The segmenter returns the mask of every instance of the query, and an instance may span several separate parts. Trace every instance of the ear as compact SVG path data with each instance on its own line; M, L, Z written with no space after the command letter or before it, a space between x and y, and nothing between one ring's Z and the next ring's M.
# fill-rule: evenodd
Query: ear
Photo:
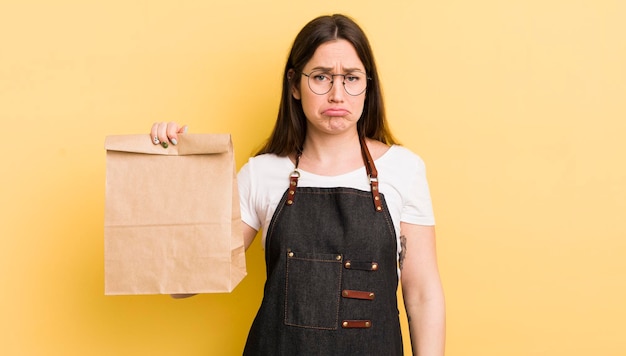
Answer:
M287 74L288 78L289 81L291 85L292 95L294 99L299 100L301 99L301 95L299 87L299 83L294 82L294 78L296 74L294 70L290 69Z

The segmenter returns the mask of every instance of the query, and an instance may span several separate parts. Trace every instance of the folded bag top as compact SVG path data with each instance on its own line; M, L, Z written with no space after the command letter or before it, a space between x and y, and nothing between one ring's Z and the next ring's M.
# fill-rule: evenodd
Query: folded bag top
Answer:
M180 134L178 137L179 145L170 145L165 149L160 145L156 145L152 143L148 135L121 135L107 136L105 139L105 149L108 151L115 151L159 155L188 155L225 153L232 150L231 136L228 134Z

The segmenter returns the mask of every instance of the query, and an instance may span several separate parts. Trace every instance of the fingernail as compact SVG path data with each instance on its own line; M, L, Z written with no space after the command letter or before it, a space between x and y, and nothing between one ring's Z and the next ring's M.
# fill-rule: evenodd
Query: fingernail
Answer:
M168 148L168 143L166 142L161 142L162 147L164 148Z
M185 126L183 130L183 133L187 133L188 129L188 126Z
M177 140L174 138L170 139L170 140L173 145L177 145Z

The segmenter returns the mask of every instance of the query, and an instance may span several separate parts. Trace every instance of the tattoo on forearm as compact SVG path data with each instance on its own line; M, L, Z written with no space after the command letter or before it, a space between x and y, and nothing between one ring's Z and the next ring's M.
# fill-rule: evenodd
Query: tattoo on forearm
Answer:
M406 237L403 235L400 236L401 251L399 257L399 266L401 271L403 268L403 264L406 254L406 249L407 251L406 244Z

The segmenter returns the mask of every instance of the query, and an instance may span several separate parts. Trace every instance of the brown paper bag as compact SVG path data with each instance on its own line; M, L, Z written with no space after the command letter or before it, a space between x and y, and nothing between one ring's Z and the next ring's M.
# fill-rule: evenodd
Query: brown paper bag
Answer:
M159 294L231 292L246 274L245 255L232 142L229 134L179 134L179 143L165 149L160 145L153 145L147 135L106 136L106 186L104 235L105 247L105 295L135 294Z

